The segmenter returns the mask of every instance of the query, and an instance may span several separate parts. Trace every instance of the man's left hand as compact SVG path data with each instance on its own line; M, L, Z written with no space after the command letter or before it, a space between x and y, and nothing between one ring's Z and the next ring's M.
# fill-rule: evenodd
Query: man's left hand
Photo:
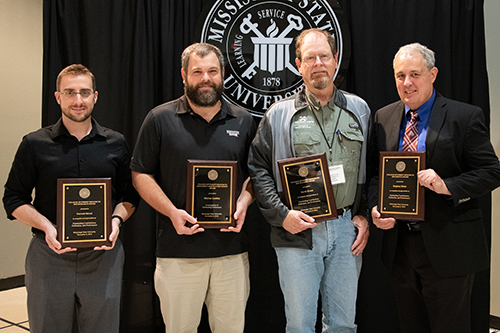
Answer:
M114 218L113 220L112 218L112 231L109 237L109 238L112 243L110 246L102 245L104 246L98 246L94 247L94 250L110 250L114 248L117 239L120 231L120 222L118 219Z
M432 169L425 169L427 170L422 170L417 174L420 185L426 187L435 192L439 194L450 195L451 194L442 178Z
M236 221L236 226L231 226L227 228L220 229L221 232L234 232L239 233L245 221L246 213L247 212L248 204L242 200L238 200L236 206L236 210L233 216L235 221Z
M243 185L241 193L236 203L236 210L233 216L236 222L236 226L231 226L227 228L220 229L221 232L234 232L238 233L240 232L245 221L246 214L248 207L254 200L253 193L253 189L250 177L248 177L245 181Z
M358 234L354 243L351 248L353 255L357 256L361 254L366 246L368 241L369 233L369 223L363 216L355 215L352 220L354 224L358 230Z

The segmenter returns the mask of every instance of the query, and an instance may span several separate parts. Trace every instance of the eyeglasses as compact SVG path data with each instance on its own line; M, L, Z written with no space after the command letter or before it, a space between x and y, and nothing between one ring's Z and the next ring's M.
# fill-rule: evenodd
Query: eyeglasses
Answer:
M326 63L333 59L333 58L334 57L329 54L322 54L318 55L311 55L304 57L304 62L309 64L313 64L317 61L318 57L322 63Z
M92 95L95 92L90 89L83 89L79 91L71 90L65 90L61 92L58 93L62 94L65 98L71 98L76 97L77 94L81 94L80 95L84 100Z

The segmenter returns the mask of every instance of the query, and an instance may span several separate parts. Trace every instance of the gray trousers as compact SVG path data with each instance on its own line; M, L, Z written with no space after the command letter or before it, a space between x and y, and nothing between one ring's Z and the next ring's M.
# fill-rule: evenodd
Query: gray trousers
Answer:
M28 250L25 265L26 271L25 280L28 296L28 313L31 333L71 333L75 317L78 324L78 332L83 333L119 333L120 297L124 258L124 251L121 242L117 241L115 247L109 251L95 251L91 249L80 250L60 255L52 251L44 240L33 237Z

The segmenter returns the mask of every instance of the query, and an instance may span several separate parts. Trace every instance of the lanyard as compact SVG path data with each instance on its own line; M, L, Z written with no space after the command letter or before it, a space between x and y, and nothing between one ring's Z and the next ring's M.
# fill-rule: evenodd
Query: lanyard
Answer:
M334 134L332 138L331 143L329 143L323 128L316 115L314 110L312 110L312 112L319 126L323 136L331 154L333 153L332 150L333 145L335 137L335 133L337 133L339 138L339 141L342 141L340 130L338 130L338 125L342 112L343 108L339 108L340 110L335 126L334 130Z

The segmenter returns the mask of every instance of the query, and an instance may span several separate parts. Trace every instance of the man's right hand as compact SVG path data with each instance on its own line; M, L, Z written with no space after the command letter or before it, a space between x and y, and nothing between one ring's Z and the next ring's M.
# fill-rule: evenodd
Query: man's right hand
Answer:
M393 218L383 218L379 217L382 216L378 210L378 206L373 206L371 214L373 223L380 229L386 230L391 229L395 226L396 222L397 221Z
M176 209L169 216L176 231L180 235L192 235L204 231L204 228L200 227L195 218L187 213L185 210L180 209ZM190 227L186 226L186 221L193 225Z
M41 214L30 204L25 204L16 208L12 213L13 217L17 219L20 222L30 227L35 228L41 230L45 233L45 240L48 245L55 253L60 254L68 252L76 251L78 249L68 247L63 249L62 246L57 240L57 230L54 224L49 221L46 217Z
M296 234L303 231L307 229L313 228L319 223L315 223L313 218L303 212L294 210L290 210L283 222L283 228L292 234Z
M178 209L170 200L158 184L153 175L132 171L132 178L134 186L143 199L152 207L157 211L162 214L169 217L176 231L180 235L191 235L205 230L199 226L196 219L190 215L184 210ZM186 221L193 225L190 227L186 226Z
M61 245L57 240L57 229L52 224L49 226L44 230L45 234L45 239L48 245L55 253L60 254L76 251L78 249L69 247L64 248L63 249Z

